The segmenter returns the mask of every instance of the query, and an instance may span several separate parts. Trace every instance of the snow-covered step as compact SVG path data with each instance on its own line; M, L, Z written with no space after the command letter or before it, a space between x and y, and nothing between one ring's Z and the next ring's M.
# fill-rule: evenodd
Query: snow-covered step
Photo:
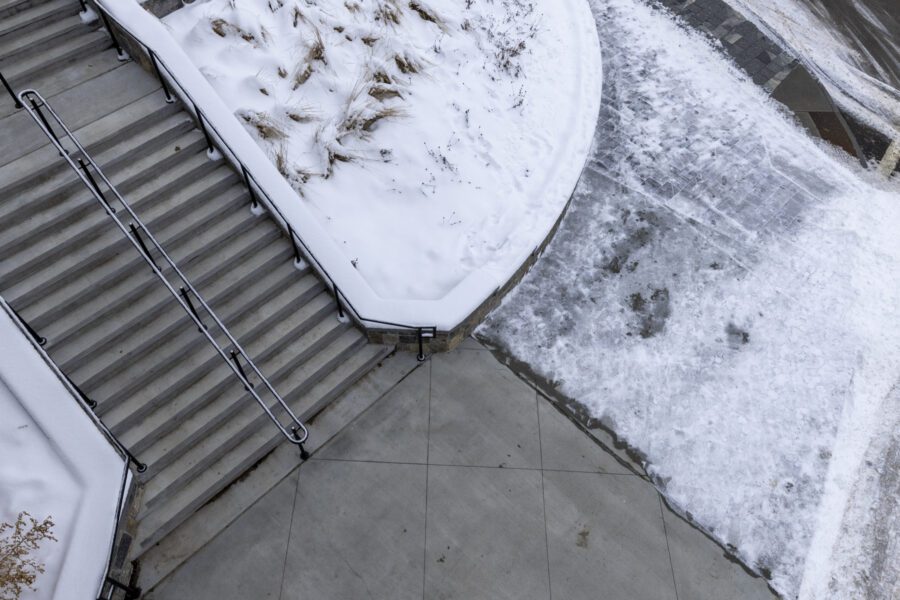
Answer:
M104 172L117 186L136 185L151 178L160 171L148 171L148 166L159 163L162 157L150 153L158 150L168 155L170 162L177 162L179 153L203 138L202 134L193 129L193 123L186 114L178 112L126 138L122 142L98 154L91 153L96 163L100 165ZM36 212L50 209L74 195L90 195L81 179L69 168L32 184L26 189L17 190L0 209L0 227L5 229L18 224ZM188 137L175 143L169 143L183 136Z
M78 14L80 6L77 0L53 0L38 4L9 16L0 17L0 40L16 35L20 35L29 32L58 20Z
M37 53L42 52L52 44L56 44L83 33L85 27L77 13L58 20L43 21L45 26L16 31L0 38L0 68L11 65Z
M171 464L171 454L185 451L233 416L241 409L245 392L232 372L227 369L212 371L181 396L196 399L193 403L179 408L177 418L167 417L174 405L168 405L151 418L142 422L137 430L125 435L125 439L134 440L133 447L151 464L150 475ZM284 366L279 371L274 367L289 357L289 369L295 371L316 357L327 354L332 343L348 329L347 325L333 318L331 311L321 309L310 314L282 314L284 320L244 346L259 368L266 373L271 373L270 382L280 387L279 377L286 371ZM269 394L257 383L259 393L265 398Z
M182 522L268 454L281 440L281 434L273 431L271 427L260 427L252 435L240 440L226 454L173 494L157 501L157 509L139 514L137 542L138 553L146 550L176 528ZM385 357L388 351L381 347L364 345L342 366L350 372L349 378L344 372L332 372L306 395L312 407L308 414L297 413L301 419L309 419L348 388L355 381ZM298 401L290 404L299 405Z

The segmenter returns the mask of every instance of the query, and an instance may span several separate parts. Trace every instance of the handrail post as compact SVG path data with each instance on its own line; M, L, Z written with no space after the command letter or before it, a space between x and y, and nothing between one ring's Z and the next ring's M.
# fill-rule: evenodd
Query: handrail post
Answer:
M37 332L21 315L17 310L10 305L8 305L10 309L15 315L19 322L25 327L28 332L33 338L38 345L42 347L46 345L47 339L39 334Z
M215 150L211 137L207 129L202 112L198 108L195 103L193 106L197 119L198 123L207 143L208 149L210 153L214 152Z
M246 385L244 386L249 392L249 388L245 386L254 387L254 383L250 382L241 364L236 351L231 349L230 355Z
M122 591L125 593L125 600L135 600L141 597L142 592L141 588L121 583L117 580L109 576L107 576L105 581L113 587Z
M62 148L62 152L68 153L62 145L57 135L50 125L43 113L39 105L36 103L34 98L29 96L29 101L40 120L43 125L55 141L58 147Z
M305 449L303 441L297 444L299 447L301 460L307 460L310 456L309 452ZM295 439L299 439L298 432L300 428L295 424L291 429L293 435Z
M24 108L23 107L22 103L16 95L8 82L0 71L0 81L6 90L14 100L15 108L18 109Z
M336 302L339 316L339 319L343 320L345 317L344 311L342 305L340 301L340 293L338 288L336 284L333 284L333 293L335 301Z
M79 158L78 162L81 168L93 189L103 202L104 206L112 213L116 213L116 210L107 200L105 196L100 189L96 181L83 159Z
M105 12L102 8L100 14L103 24L109 35L117 52L118 58L121 62L127 60L127 56L124 52L115 35L111 27Z
M295 263L299 264L303 263L303 257L300 250L296 234L293 228L290 224L287 224L288 232L289 237L293 247L295 259Z
M191 300L187 290L183 285L180 289L180 293L187 305L189 309L195 318L198 323L198 330L201 332L208 328L202 321L198 313Z
M133 222L130 222L129 225L133 238L138 242L144 254L147 258L154 266L158 270L160 270L158 265L155 260L150 253L139 231Z
M148 53L155 71L165 95L166 99L166 103L174 103L174 99L171 94L167 84L159 67L155 52L151 49L148 48Z
M249 194L251 198L251 208L255 210L259 207L259 203L256 196L255 190L254 192L249 175L245 165L243 163L239 163L241 164L242 175L247 186ZM296 248L295 251L296 254Z

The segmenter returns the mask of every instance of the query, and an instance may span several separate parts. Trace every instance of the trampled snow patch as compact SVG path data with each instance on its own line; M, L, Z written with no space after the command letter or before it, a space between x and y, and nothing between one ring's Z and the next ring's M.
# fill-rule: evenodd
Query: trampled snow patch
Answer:
M477 270L492 273L499 282L509 277L547 234L572 192L589 148L599 104L600 68L596 31L585 0L360 1L322 0L301 3L278 0L197 1L164 19L174 36L274 162L364 279L383 298L425 300L441 299Z
M604 96L594 152L561 228L538 264L479 331L584 405L646 457L648 470L672 502L759 572L771 573L773 586L786 597L860 599L870 590L896 586L898 522L893 494L898 468L894 424L898 421L896 390L900 377L900 257L900 188L859 169L847 156L808 137L781 109L701 37L679 28L667 13L653 10L639 0L593 0L604 56ZM880 537L857 546L872 532Z

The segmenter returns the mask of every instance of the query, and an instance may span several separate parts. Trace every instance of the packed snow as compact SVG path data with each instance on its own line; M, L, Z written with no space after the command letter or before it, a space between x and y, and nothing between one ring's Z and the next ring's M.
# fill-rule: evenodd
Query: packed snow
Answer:
M787 1L775 2L768 0L727 0L737 9L754 19L762 27L773 33L800 56L843 108L891 139L900 135L900 20L900 5L894 0Z
M880 179L820 140L812 140L797 123L702 36L680 28L673 16L637 0L592 0L605 60L603 102L593 153L561 228L533 270L478 332L578 401L643 456L655 482L675 506L761 574L786 598L889 598L870 590L896 592L900 560L897 503L900 360L900 182Z
M35 589L23 592L22 600L69 600L73 598L97 598L106 572L112 546L121 491L128 475L127 465L75 399L64 386L6 312L0 307L0 337L3 341L3 352L0 358L0 482L0 522L14 523L20 512L26 512L39 521L49 516L54 524L52 532L57 541L46 540L31 557L44 564L46 571L36 579Z
M588 152L599 106L601 73L596 30L585 0L390 0L360 1L207 0L191 3L163 20L179 43L294 188L299 199L338 244L344 256L382 299L437 300L478 272L493 274L475 306L509 278L547 234L571 196Z

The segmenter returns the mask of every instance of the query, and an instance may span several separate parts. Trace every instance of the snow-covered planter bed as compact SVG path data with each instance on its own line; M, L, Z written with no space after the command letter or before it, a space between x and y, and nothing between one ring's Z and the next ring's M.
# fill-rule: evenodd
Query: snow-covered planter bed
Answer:
M133 2L100 2L133 36L156 53L182 89L196 101L225 142L251 173L361 316L374 320L453 330L507 283L545 240L568 202L589 151L599 106L602 74L596 29L586 0L471 0L467 1L333 0L200 0L166 17L165 26Z
M87 413L4 308L0 306L0 338L4 343L0 358L0 513L0 523L14 523L21 512L26 512L39 521L49 516L53 522L52 534L57 540L45 540L30 557L45 565L45 572L38 575L34 589L23 591L22 600L97 598L106 574L114 539L121 496L130 479L126 461L111 444L94 418Z

